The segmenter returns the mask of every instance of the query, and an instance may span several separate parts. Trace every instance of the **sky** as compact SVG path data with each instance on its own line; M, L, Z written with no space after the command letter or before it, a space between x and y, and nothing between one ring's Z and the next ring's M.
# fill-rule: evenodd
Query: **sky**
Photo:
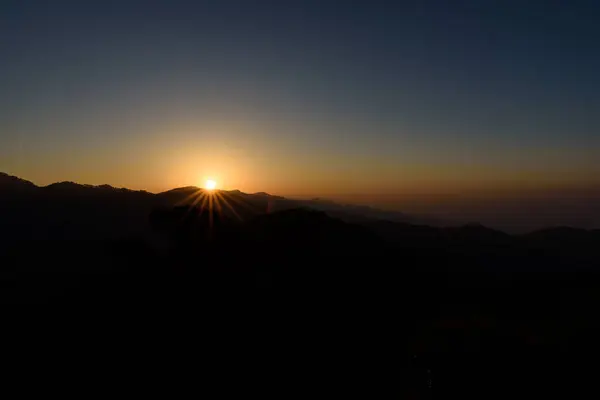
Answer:
M199 186L210 177L222 188L287 195L379 200L426 193L516 192L526 190L597 185L600 174L600 23L600 5L594 1L425 1L238 1L226 0L204 1L60 1L2 0L0 6L0 170L45 185L61 180L160 191L187 185Z

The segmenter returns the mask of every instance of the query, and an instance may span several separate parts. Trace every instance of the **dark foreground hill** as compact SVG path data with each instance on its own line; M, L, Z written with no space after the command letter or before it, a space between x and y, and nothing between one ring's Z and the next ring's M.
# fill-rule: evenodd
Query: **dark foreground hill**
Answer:
M478 225L444 228L366 218L353 224L314 209L281 206L282 199L232 192L209 194L190 187L155 195L103 186L95 187L64 183L42 188L7 176L0 180L1 239L0 299L3 304L40 304L77 310L76 319L103 311L110 316L100 325L124 332L139 328L136 344L152 336L152 349L167 342L183 353L203 357L207 348L254 349L252 360L265 360L268 348L284 355L280 365L295 365L288 375L284 367L274 379L284 383L290 375L307 377L303 388L311 393L323 384L336 389L332 393L354 393L359 386L367 396L385 387L415 398L432 397L432 384L439 393L464 394L465 388L477 388L476 394L509 393L519 384L551 386L567 379L562 370L565 354L587 354L596 344L596 316L600 301L600 232L565 228L553 228L516 237ZM132 324L130 320L147 314L152 321L160 314L170 314L175 321L151 327ZM579 364L571 362L569 369L579 379L586 376ZM290 383L283 394L295 387Z

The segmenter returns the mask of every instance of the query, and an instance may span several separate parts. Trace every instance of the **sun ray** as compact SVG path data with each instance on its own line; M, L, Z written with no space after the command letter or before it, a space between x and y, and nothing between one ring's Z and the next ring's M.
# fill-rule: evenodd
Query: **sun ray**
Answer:
M206 205L208 201L209 195L203 195L202 198L202 203L200 207L200 216L202 215L206 207Z
M219 193L218 195L228 209L241 221L242 219L241 217L227 200L226 197Z
M227 192L223 192L215 189L211 189L212 184L204 188L195 191L176 203L178 206L187 205L187 209L182 219L186 219L192 209L197 208L199 212L198 216L202 216L203 212L208 212L209 228L210 231L214 230L214 222L215 214L224 215L225 208L231 212L238 220L242 221L244 217L235 209L243 208L256 213L256 208L244 200Z
M229 195L229 200L230 200L234 203L239 206L241 206L253 212L256 212L256 209L247 203L242 199L238 198L235 196L231 195L230 197Z
M208 196L209 206L209 230L212 232L214 220L213 219L213 196L211 195Z
M215 192L214 194L213 192L214 202L215 203L217 208L217 213L218 211L219 215L222 215L222 208L220 200L220 196L218 192Z
M200 201L205 195L204 193L200 192L196 197L192 203L190 204L189 208L194 208Z
M202 194L202 190L198 188L197 190L192 193L176 203L177 207L178 206L184 205L193 198Z
M180 202L175 205L182 206L186 204L184 203L188 203L190 199L191 200L192 196L195 196L194 200L190 203L189 203L187 208L184 214L181 219L183 220L186 219L191 211L199 201L203 194L200 190L198 190L191 195L186 197L185 201Z

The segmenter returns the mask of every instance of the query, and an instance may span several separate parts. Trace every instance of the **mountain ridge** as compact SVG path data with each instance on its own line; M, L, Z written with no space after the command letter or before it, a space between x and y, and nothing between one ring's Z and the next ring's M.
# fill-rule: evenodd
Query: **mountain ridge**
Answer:
M324 201L318 198L310 200L302 200L289 198L264 192L246 193L236 189L229 190L217 189L213 193L234 199L240 199L246 202L254 203L258 208L273 211L290 208L301 207L307 207L318 210L324 211L343 220L356 221L364 218L371 219L388 219L406 222L430 222L425 219L415 218L402 212L386 211L367 206L347 204L341 204L330 200ZM70 181L55 182L45 186L39 186L29 181L4 173L0 173L0 188L4 182L11 182L13 187L18 186L25 187L30 190L36 190L66 193L73 192L85 193L86 190L97 190L143 194L174 203L178 203L185 200L185 196L192 196L198 193L204 193L205 189L194 186L185 186L154 193L143 190L134 190L126 188L117 188L107 184L95 185L83 184Z
M204 189L193 186L180 187L156 193L146 191L114 187L108 184L95 185L83 184L70 181L57 182L44 186L39 186L30 181L0 171L1 203L13 202L17 210L28 206L26 202L20 205L15 202L24 196L35 203L37 208L46 209L63 209L72 206L76 208L89 208L108 207L116 210L122 207L117 214L128 220L133 215L140 221L153 208L186 204L198 206L202 206L202 197L208 192ZM401 212L387 211L364 205L342 204L326 199L316 197L309 200L292 199L263 192L247 193L235 190L216 190L212 193L221 200L220 211L237 218L249 218L256 215L296 208L307 208L325 212L330 216L347 222L368 225L384 232L401 232L409 225L412 231L424 232L428 229L444 228L445 233L462 226L473 233L477 227L483 230L495 231L507 235L505 231L490 228L476 223L447 225L426 216L415 216ZM579 235L581 232L598 234L599 230L556 226L550 226L530 231L520 235L531 239L555 235L561 237L559 230L569 236ZM33 199L36 195L58 197L55 201L67 201L64 205L41 202L42 206ZM82 193L92 203L96 205L75 203ZM116 195L108 202L106 196Z

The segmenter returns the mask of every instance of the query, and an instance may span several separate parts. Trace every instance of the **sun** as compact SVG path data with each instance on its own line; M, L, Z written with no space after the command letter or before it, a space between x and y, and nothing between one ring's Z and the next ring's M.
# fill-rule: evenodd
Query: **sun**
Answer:
M211 179L207 179L204 186L206 190L212 190L216 189L217 184L215 183L217 182Z

